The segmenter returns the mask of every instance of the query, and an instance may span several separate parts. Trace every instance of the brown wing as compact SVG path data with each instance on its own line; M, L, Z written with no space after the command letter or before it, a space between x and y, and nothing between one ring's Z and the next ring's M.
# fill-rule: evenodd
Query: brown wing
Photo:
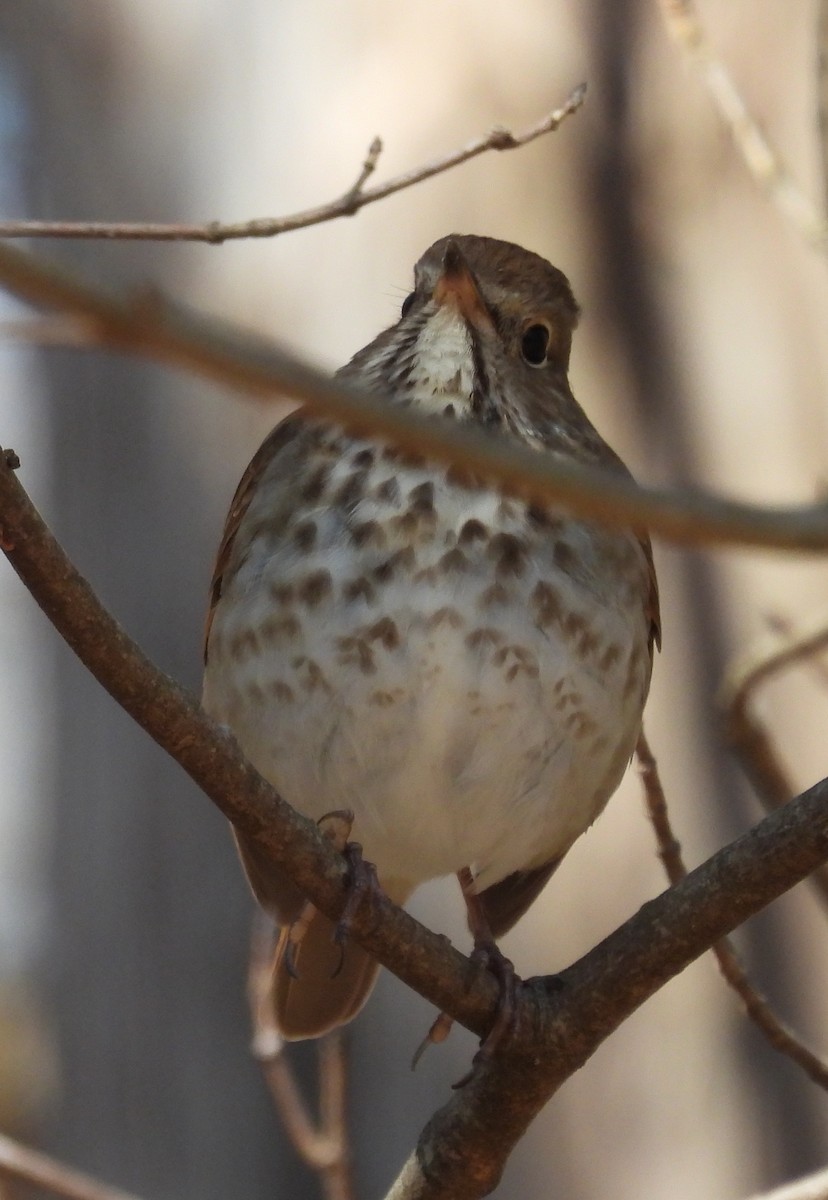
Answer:
M515 872L480 893L479 897L493 936L499 938L509 931L536 899L561 861L560 857L535 869Z
M291 442L296 435L307 426L297 416L290 416L277 425L266 438L248 466L235 492L227 517L213 572L210 588L210 600L206 619L203 648L204 660L206 664L210 631L216 606L222 594L223 580L232 552L235 537L262 475L278 451Z
M661 647L661 623L658 585L656 576L650 539L645 535L639 539L649 569L649 592L645 611L650 619L650 641L651 657L653 644L659 651Z

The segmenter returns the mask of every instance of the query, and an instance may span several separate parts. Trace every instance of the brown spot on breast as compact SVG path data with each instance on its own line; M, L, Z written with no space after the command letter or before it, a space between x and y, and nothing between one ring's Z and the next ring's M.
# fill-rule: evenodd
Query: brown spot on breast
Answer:
M457 609L447 606L443 606L430 615L426 623L426 628L430 630L438 628L444 624L452 628L459 628L463 623L463 619Z
M314 660L307 660L305 669L306 673L304 678L302 684L306 691L310 693L320 690L331 693L332 689L319 665Z
M364 448L355 454L351 461L353 466L358 469L366 469L372 467L375 461L375 451L371 448Z
M393 693L389 691L376 690L369 695L369 703L381 707L387 707L394 703L395 697Z
M460 530L459 537L459 544L463 545L472 544L476 541L480 541L485 540L488 535L488 528L483 522L475 518L471 518L466 521Z
M439 577L436 567L430 567L421 569L412 576L412 584L418 584L436 585Z
M576 566L577 562L577 558L573 549L568 543L559 540L555 542L553 550L553 560L556 566L566 574L571 574Z
M616 644L609 644L605 650L598 662L599 669L604 672L608 672L620 659L620 647Z
M333 504L347 510L352 510L364 495L367 476L367 472L363 470L355 470L344 479L337 490L333 498Z
M265 643L281 643L293 640L301 633L301 623L295 615L280 615L272 614L260 625L260 634Z
M565 721L564 725L576 740L580 740L596 731L597 727L596 723L582 711L578 711L569 715Z
M284 606L293 602L294 598L294 589L292 585L288 584L274 583L269 586L269 593L272 599L278 604Z
M347 582L343 587L343 594L346 601L353 602L361 598L370 603L375 599L375 590L374 586L367 577L364 576Z
M396 551L374 569L372 573L375 580L380 583L386 583L401 570L411 569L416 564L416 556L414 548L409 546Z
M561 623L564 611L559 592L553 585L546 581L540 580L532 591L531 599L536 623L540 628L544 628Z
M529 522L535 529L547 531L552 531L560 528L563 523L561 517L552 514L549 510L537 505L529 505L526 510L526 515Z
M454 404L450 403L446 404L443 410L443 416L450 418L453 418L455 415L455 408Z
M434 509L434 484L430 481L424 481L411 489L408 495L409 505L412 511L421 512L432 512Z
M298 656L291 660L291 667L296 671L300 683L304 690L311 692L318 690L323 690L329 694L332 693L332 689L320 667L315 661L304 656Z
M333 588L332 578L330 572L326 570L318 570L311 573L297 585L297 598L311 608L315 607L332 594Z
M229 652L232 659L240 660L250 655L258 653L260 649L260 644L256 632L250 628L246 628L229 640Z
M363 674L370 674L376 671L373 651L368 643L362 636L346 636L335 639L338 650L338 660L341 665L357 666Z
M439 571L448 574L465 572L469 566L469 561L466 555L458 548L456 547L443 554L436 565Z
M394 532L407 536L413 535L420 528L420 515L408 509L407 511L391 519L391 526Z
M386 616L369 627L365 629L365 636L370 641L380 641L384 648L393 649L399 646L401 639L397 625L391 618Z
M386 536L383 528L376 520L367 520L354 525L350 528L350 537L353 544L358 547L370 544L377 547L383 547L386 542Z
M300 490L299 497L303 502L314 503L321 499L326 487L331 471L331 466L327 463L323 463L312 471Z
M395 477L390 477L378 485L374 490L374 496L379 500L392 504L397 504L400 500L400 490L398 482Z
M466 636L465 641L466 646L472 649L477 649L488 646L494 646L503 641L503 634L499 630L489 627L483 627L475 630Z
M507 681L512 681L521 673L531 678L537 678L539 674L539 667L535 655L525 647L518 644L510 644L499 649L493 657L494 664L504 666L508 665L505 674Z
M491 539L487 552L487 556L496 562L496 571L498 575L519 577L524 573L527 559L527 549L524 541L514 534L502 532L497 534Z
M488 587L481 595L478 602L481 607L490 607L507 603L510 598L510 591L500 582L496 582Z
M291 702L294 698L294 693L292 688L282 680L274 680L268 686L268 690L273 698L280 702Z
M297 525L293 532L293 539L294 543L299 550L305 552L309 551L315 544L317 533L317 527L315 521L307 520Z

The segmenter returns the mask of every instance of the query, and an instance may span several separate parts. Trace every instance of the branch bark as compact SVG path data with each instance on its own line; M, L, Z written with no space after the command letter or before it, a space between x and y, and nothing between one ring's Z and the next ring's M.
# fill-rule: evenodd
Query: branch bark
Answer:
M372 430L403 448L426 453L435 460L454 463L500 484L506 492L540 503L563 503L574 512L614 527L644 527L675 542L748 545L791 550L828 551L828 500L798 508L761 508L701 492L640 487L628 478L510 444L483 432L436 420L360 392L320 373L267 341L244 334L225 323L193 314L149 295L132 304L84 284L74 276L7 246L0 245L0 282L26 303L75 316L89 342L194 370L248 394L265 398L286 397L305 403L322 416L337 420L353 431Z
M562 106L549 113L534 125L518 134L499 127L440 158L404 173L374 188L367 189L363 186L373 172L382 149L379 137L373 141L355 184L339 198L317 207L280 218L266 218L231 224L215 221L202 224L178 224L130 222L0 221L0 238L93 238L114 240L191 241L219 244L229 240L267 238L354 214L367 205L441 174L490 150L499 151L517 149L558 128L562 122L583 104L586 94L586 84L581 84L572 91Z

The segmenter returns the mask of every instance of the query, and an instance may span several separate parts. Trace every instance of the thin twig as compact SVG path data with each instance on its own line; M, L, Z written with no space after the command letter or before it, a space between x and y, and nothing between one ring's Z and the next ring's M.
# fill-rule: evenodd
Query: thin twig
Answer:
M139 1200L134 1194L104 1184L52 1158L18 1143L0 1133L0 1178L24 1181L30 1185L45 1189L69 1200Z
M766 998L762 996L750 981L730 939L722 938L711 947L725 981L740 998L747 1014L773 1048L799 1065L812 1081L828 1091L828 1064L811 1052L773 1012ZM654 756L642 729L636 749L636 754L644 787L648 811L656 836L659 854L671 884L678 884L688 875L682 858L680 845L675 837L670 820L665 795Z
M528 129L516 134L499 127L438 159L406 172L370 189L365 189L364 184L375 168L382 146L379 137L372 143L356 184L339 198L317 207L279 218L266 218L237 223L212 222L204 224L117 222L32 221L26 220L0 222L0 238L96 238L126 240L196 241L217 244L231 239L268 238L356 213L362 208L447 171L491 150L513 150L559 128L562 122L583 104L587 85L581 84L572 91L564 103Z
M794 793L794 787L782 762L769 731L756 712L753 701L759 687L789 667L807 661L828 648L828 621L823 613L807 630L765 633L729 667L720 692L720 704L725 716L725 737L767 811L787 804ZM821 868L810 878L823 904L828 907L828 869Z
M253 1030L253 1054L262 1067L265 1079L290 1141L301 1158L319 1177L326 1200L354 1200L346 1116L347 1086L346 1055L343 1037L338 1030L319 1040L318 1050L320 1102L318 1123L314 1123L300 1092L286 1054L285 1044L274 1023L270 1006L271 976L275 943L272 923L260 912L254 918L248 981L248 992Z
M715 54L696 10L693 0L658 0L669 32L700 71L723 120L726 124L751 176L769 199L780 209L809 244L825 250L828 237L828 226L824 218L798 185L765 134L750 113L729 72Z
M85 322L95 343L195 370L244 392L264 398L287 397L307 403L317 414L338 420L355 432L370 431L409 451L426 453L437 461L453 463L500 484L505 491L539 503L562 503L577 513L614 527L645 527L675 542L754 545L789 550L828 550L828 501L787 509L761 508L697 491L640 487L624 475L526 448L518 443L452 422L438 420L361 392L310 367L266 341L157 298L133 304L89 286L70 273L44 263L8 245L0 244L0 283L28 303L49 310L73 314Z

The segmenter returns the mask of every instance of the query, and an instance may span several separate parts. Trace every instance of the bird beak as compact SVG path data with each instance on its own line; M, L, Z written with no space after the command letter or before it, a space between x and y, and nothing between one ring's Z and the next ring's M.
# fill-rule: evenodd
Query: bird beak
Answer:
M491 316L473 273L464 258L456 242L449 241L444 252L442 270L433 291L433 298L438 306L452 305L468 323L480 329L485 328L491 332L494 328Z

